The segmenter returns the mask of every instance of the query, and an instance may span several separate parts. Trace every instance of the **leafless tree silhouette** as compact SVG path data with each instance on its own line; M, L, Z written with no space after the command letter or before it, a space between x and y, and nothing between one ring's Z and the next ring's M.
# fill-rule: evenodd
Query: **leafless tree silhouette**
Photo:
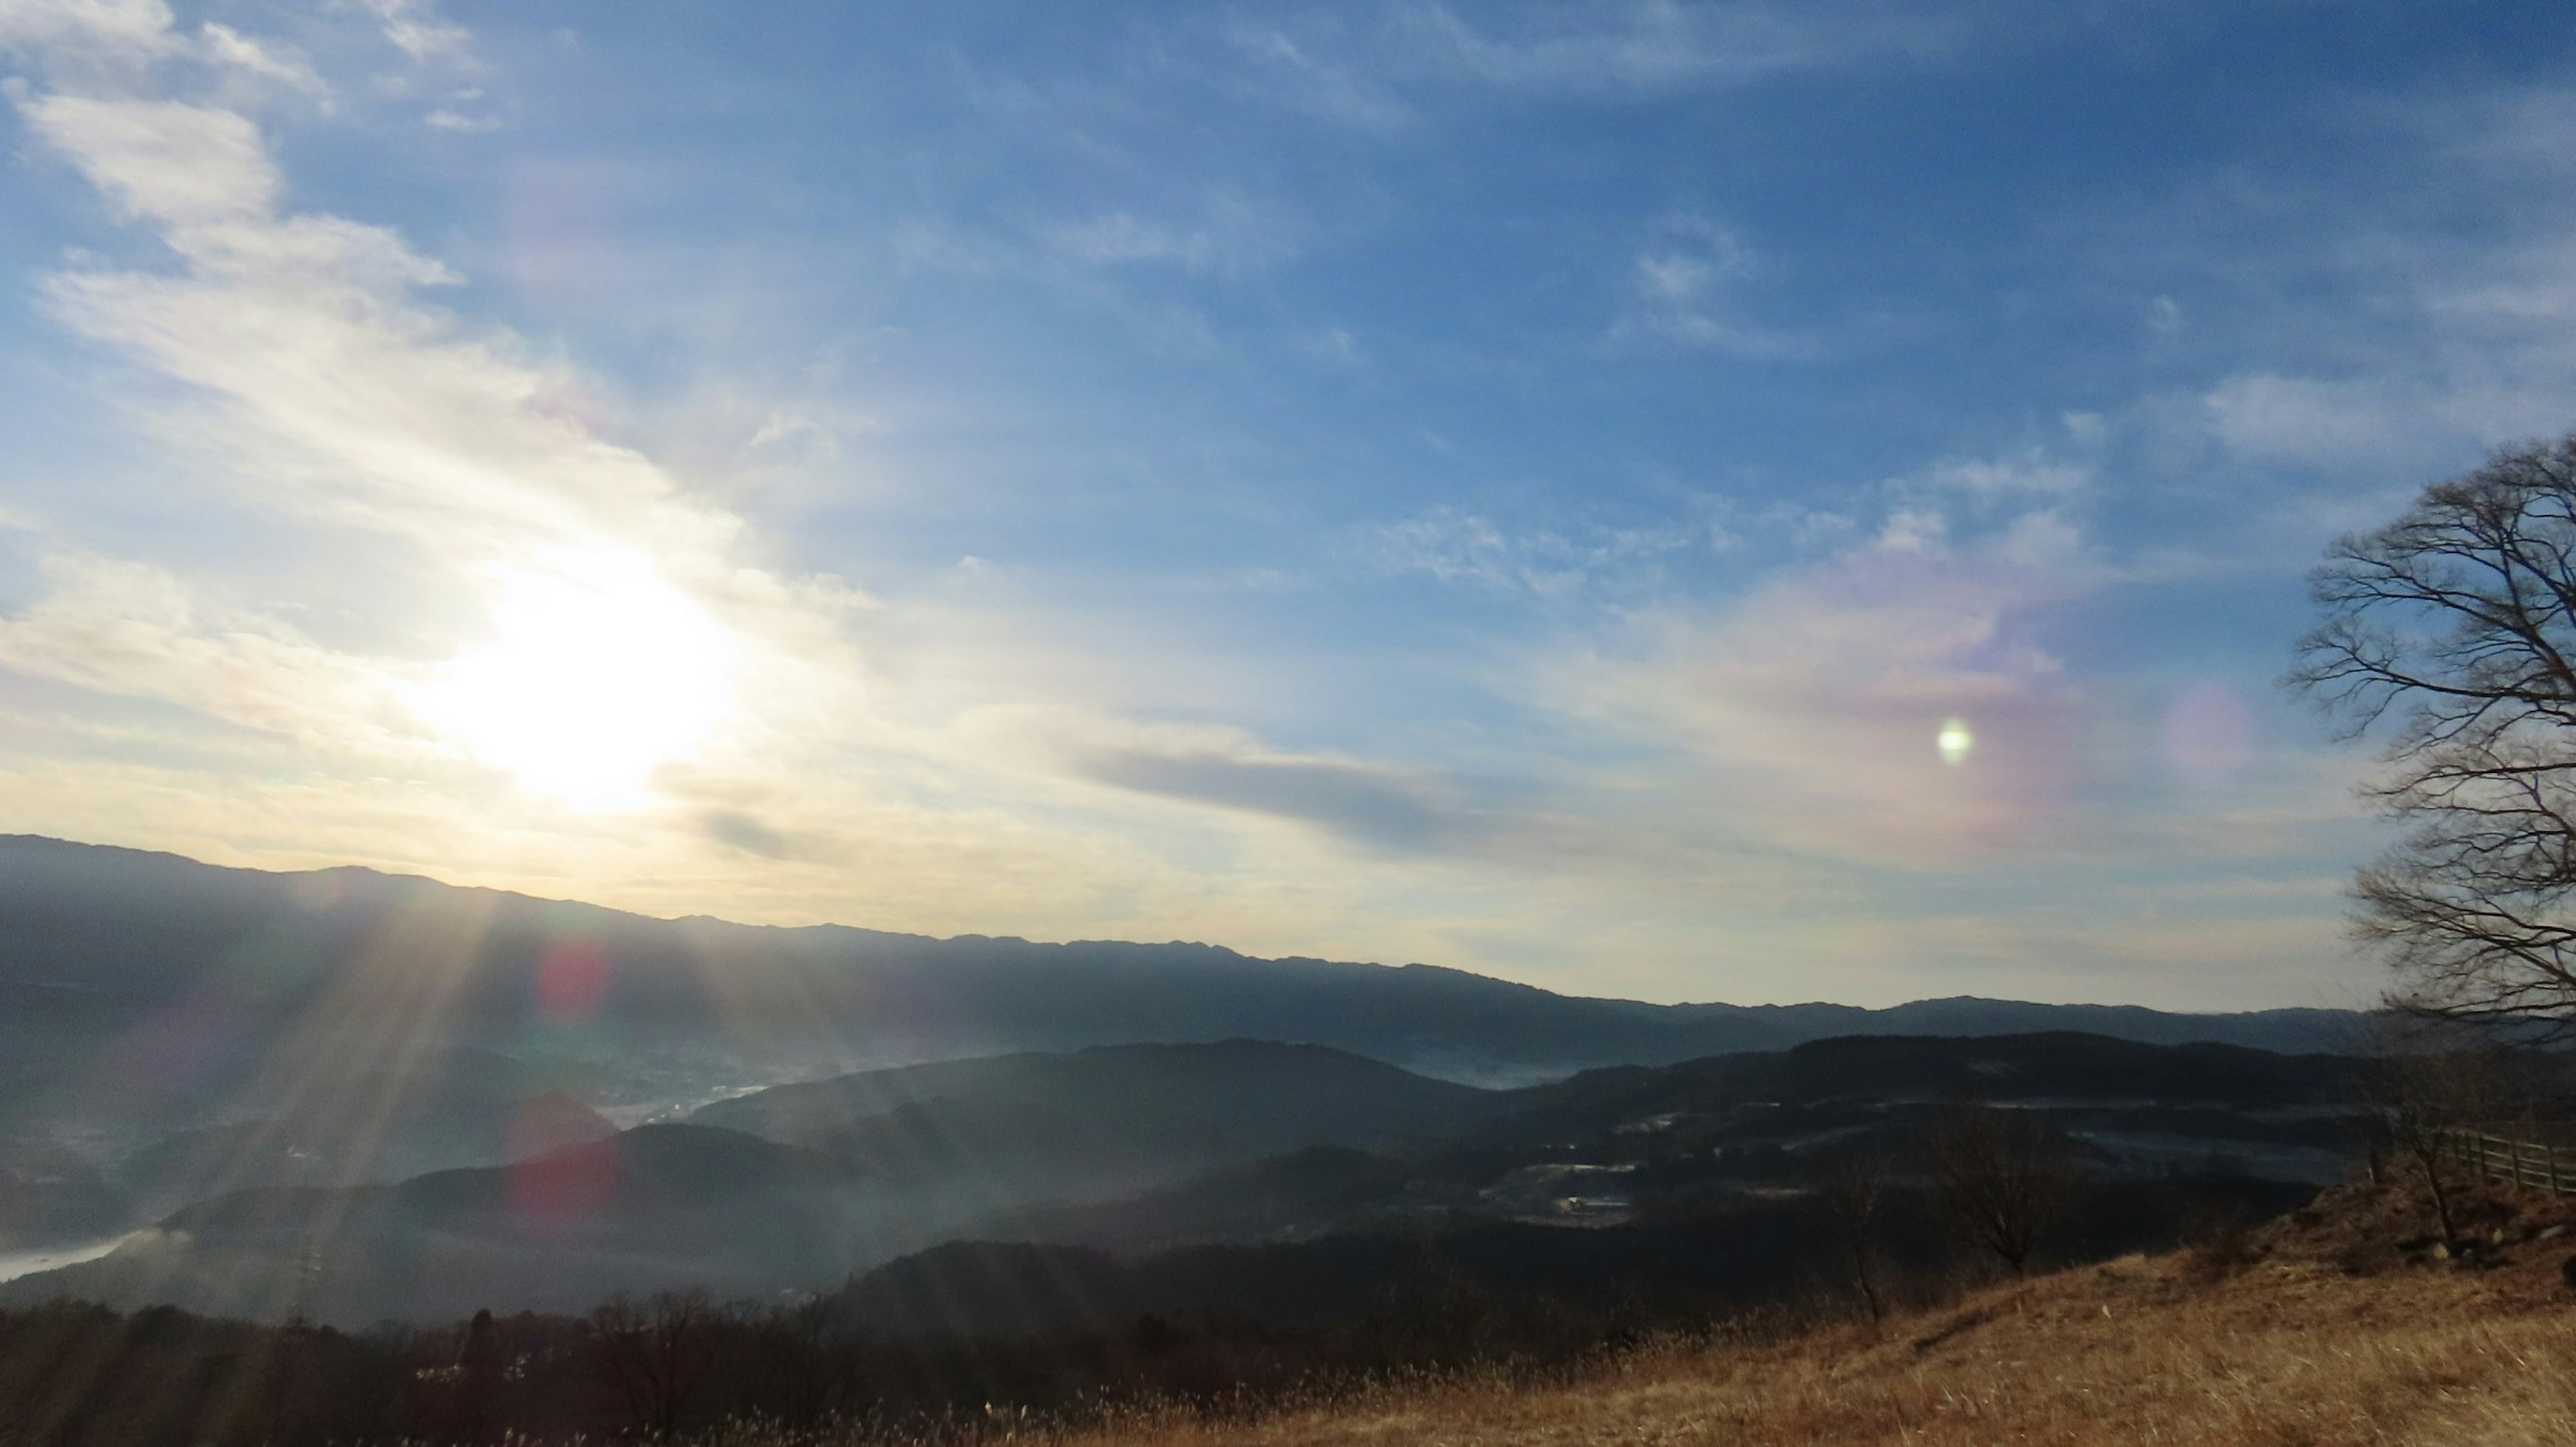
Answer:
M658 1293L640 1304L621 1293L594 1310L588 1319L599 1376L618 1399L636 1430L657 1440L676 1432L684 1421L698 1387L709 1369L721 1325L720 1313L703 1291Z
M2357 876L2358 932L2398 970L2407 1002L2457 1020L2576 1026L2576 799L2576 433L2556 442L2503 449L2476 471L2429 487L2403 515L2377 531L2340 539L2310 580L2323 621L2300 643L2301 663L2289 678L2358 736L2386 727L2386 772L2372 790L2389 815L2411 827L2402 842Z
M2511 1112L2521 1095L2512 1085L2510 1056L2484 1032L2432 1015L2392 1009L2376 1013L2361 1041L2362 1085L2376 1111L2388 1145L2423 1180L2442 1236L2447 1240L2458 1237L2455 1195L2457 1166L2449 1147L2454 1131L2490 1128Z
M2038 1111L1963 1105L1953 1111L1930 1137L1929 1146L1943 1209L1953 1232L1967 1244L1993 1253L2017 1277L2041 1238L2063 1213L2074 1183L2069 1145L2062 1134Z
M1891 1178L1889 1162L1877 1155L1856 1156L1835 1166L1818 1186L1818 1197L1843 1244L1855 1288L1862 1296L1874 1323L1884 1321L1885 1297L1879 1281L1878 1235L1880 1220L1887 1204Z

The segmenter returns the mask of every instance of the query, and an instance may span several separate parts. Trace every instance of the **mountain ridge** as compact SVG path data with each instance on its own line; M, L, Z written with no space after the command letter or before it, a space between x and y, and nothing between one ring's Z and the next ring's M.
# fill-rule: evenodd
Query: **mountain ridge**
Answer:
M183 993L256 940L269 952L240 994L251 1005L306 1006L399 916L466 934L463 987L444 1007L466 1025L523 1015L545 950L566 939L588 940L606 957L606 1015L642 1043L700 1034L726 1010L764 1035L721 1042L736 1058L735 1083L761 1084L962 1056L1250 1037L1333 1046L1433 1076L1484 1084L1521 1084L1599 1065L1661 1063L1850 1034L1965 1035L2072 1029L2159 1044L2203 1040L2278 1050L2327 1050L2350 1035L2355 1012L2303 1007L2220 1013L2167 1012L2136 1005L2050 1004L1957 996L1875 1008L1823 1002L1747 1005L1708 1001L1673 1004L1567 994L1445 966L1254 957L1221 945L959 935L944 939L846 925L748 925L699 914L669 918L353 866L290 873L204 864L173 853L0 834L0 988L55 1020L113 1014L118 999Z

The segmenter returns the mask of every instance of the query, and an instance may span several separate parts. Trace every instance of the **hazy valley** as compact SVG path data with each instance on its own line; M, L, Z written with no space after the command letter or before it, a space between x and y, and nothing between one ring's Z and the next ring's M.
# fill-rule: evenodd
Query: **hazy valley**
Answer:
M1956 1101L2010 1102L2063 1127L2093 1180L2152 1182L2172 1198L2136 1210L2134 1190L2103 1190L2059 1245L2078 1254L2168 1240L2192 1209L2267 1210L2345 1172L2357 1148L2354 1063L2325 1049L2350 1022L2320 1011L2225 1017L1955 1000L1894 1009L1663 1007L1561 997L1440 970L1246 959L1202 946L1036 945L666 922L350 871L274 876L20 838L0 875L12 1039L5 1244L20 1250L118 1240L107 1255L0 1284L0 1303L75 1297L348 1326L525 1310L578 1314L613 1293L704 1288L720 1298L786 1302L833 1293L874 1330L1031 1330L1098 1312L1242 1310L1306 1321L1361 1310L1389 1262L1430 1243L1534 1294L1601 1297L1605 1282L1658 1279L1665 1311L1769 1297L1826 1268L1831 1249L1795 1202L1842 1162L1865 1159L1915 1179L1923 1137ZM120 1061L131 1069L66 1077L46 1057ZM2290 1055L2226 1043L2165 1044L2198 1036L2310 1046ZM1918 1218L1909 1250L1929 1270L1938 1233ZM1725 1219L1730 1251L1687 1245ZM1021 1291L1029 1281L1088 1281L1080 1290Z

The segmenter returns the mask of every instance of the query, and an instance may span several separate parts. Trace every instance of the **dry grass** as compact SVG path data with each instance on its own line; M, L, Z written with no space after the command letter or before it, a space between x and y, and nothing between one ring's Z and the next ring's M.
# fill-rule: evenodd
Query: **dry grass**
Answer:
M2320 1220L2264 1231L2237 1260L2133 1258L1985 1292L1943 1311L1891 1324L1884 1333L1839 1327L1784 1344L1641 1352L1568 1386L1529 1389L1474 1381L1377 1392L1336 1406L1282 1413L1256 1422L1212 1422L1175 1414L1049 1439L1066 1447L1359 1447L1363 1444L1810 1444L2139 1444L2528 1444L2576 1442L2576 1302L2558 1273L2576 1238L2532 1239L2559 1218L2521 1203L2491 1207L2481 1228L2502 1228L2501 1258L2466 1268L2398 1245L2414 1229L2405 1202L2353 1191Z
M2385 1282L2364 1282L2294 1266L2255 1271L2177 1303L2161 1264L2132 1262L1975 1301L1962 1329L1922 1351L1911 1342L1830 1337L1770 1351L1742 1350L1634 1361L1592 1383L1541 1392L1466 1386L1244 1426L1170 1422L1097 1440L1164 1447L1192 1444L1536 1443L1925 1444L2092 1444L2565 1443L2576 1439L2576 1313L2563 1308L2490 1315L2482 1298L2410 1289L2397 1294L2411 1309L2394 1309Z

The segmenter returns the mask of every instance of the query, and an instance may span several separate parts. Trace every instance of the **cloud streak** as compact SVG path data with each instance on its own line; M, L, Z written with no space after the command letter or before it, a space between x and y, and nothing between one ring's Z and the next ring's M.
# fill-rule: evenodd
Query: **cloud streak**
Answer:
M1692 4L1661 0L1557 0L1462 9L1431 0L1404 0L1362 11L1363 19L1312 10L1228 26L1229 50L1249 69L1255 88L1328 122L1381 130L1416 122L1434 92L1472 90L1507 98L1535 99L1570 95L1644 98L1676 91L1730 89L1783 75L1885 60L1919 60L1949 53L1976 27L1971 13L1868 3L1786 6L1761 0Z

